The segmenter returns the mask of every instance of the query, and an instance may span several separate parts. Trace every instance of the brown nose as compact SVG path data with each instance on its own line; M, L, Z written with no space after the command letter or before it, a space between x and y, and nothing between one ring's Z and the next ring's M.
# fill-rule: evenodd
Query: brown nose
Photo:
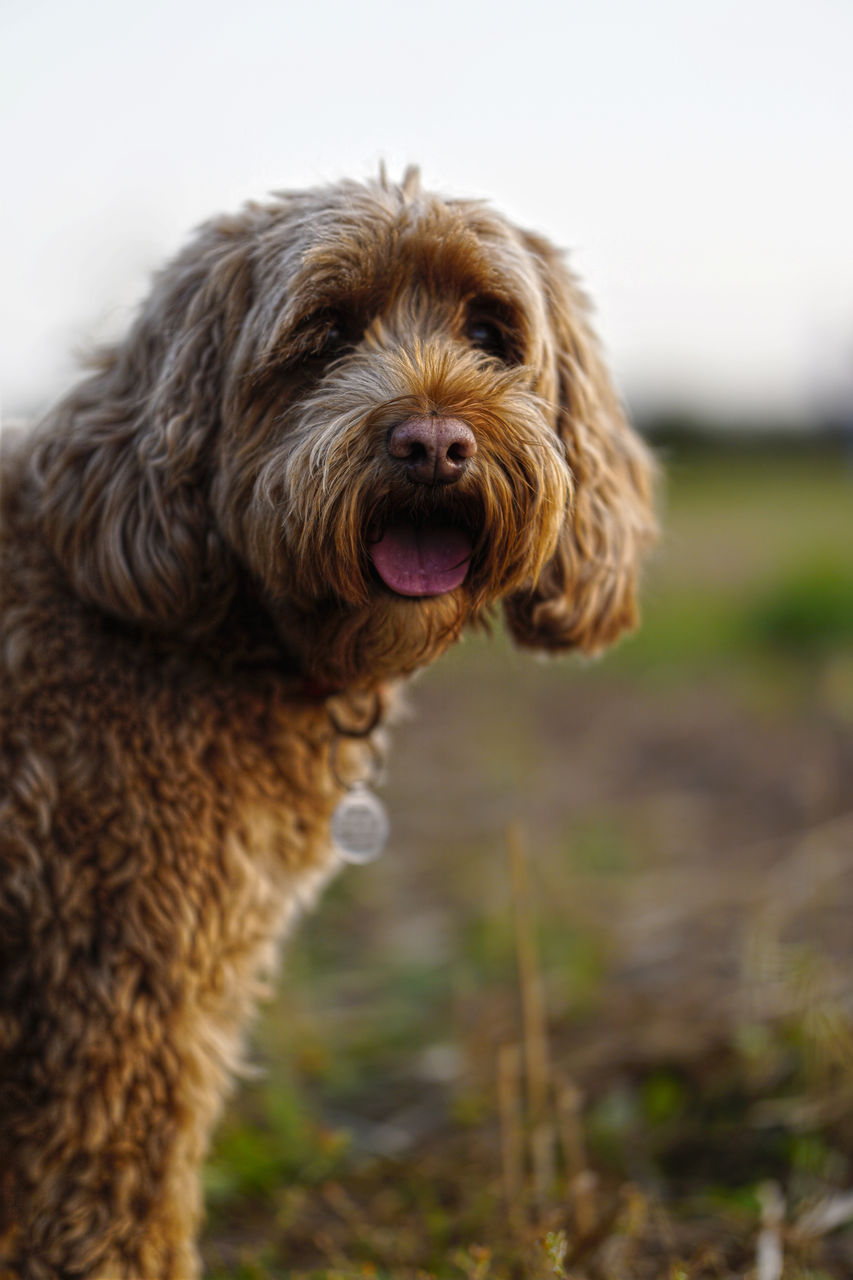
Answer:
M388 448L390 456L404 463L408 476L415 482L425 484L447 484L456 482L461 478L477 448L475 437L470 427L460 419L424 415L411 417L394 427L388 440Z

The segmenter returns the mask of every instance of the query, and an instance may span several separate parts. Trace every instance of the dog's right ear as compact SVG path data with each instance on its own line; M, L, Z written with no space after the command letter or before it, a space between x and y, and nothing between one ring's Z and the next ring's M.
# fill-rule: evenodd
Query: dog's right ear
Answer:
M648 450L629 425L609 375L592 328L587 300L557 250L541 237L531 233L522 234L543 291L554 371L554 386L549 392L556 430L562 441L571 474L573 494L554 553L536 582L506 600L505 611L510 631L520 645L553 651L576 648L589 654L600 651L637 622L636 587L641 560L657 532L653 506L655 468Z
M92 375L65 399L44 423L33 463L47 537L78 592L86 600L123 619L162 629L204 630L224 614L233 592L233 558L214 526L208 501L212 456L219 423L224 369L249 305L251 280L247 217L213 222L160 274L126 340L98 356Z

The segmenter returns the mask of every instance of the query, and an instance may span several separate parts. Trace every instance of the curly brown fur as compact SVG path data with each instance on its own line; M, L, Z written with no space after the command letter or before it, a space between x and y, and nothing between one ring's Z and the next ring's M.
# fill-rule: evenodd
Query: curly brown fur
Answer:
M413 172L400 185L351 183L279 197L210 223L160 275L126 339L108 351L32 437L11 448L5 463L0 907L0 1271L24 1280L184 1280L197 1274L198 1167L241 1051L242 1034L287 925L339 864L327 827L341 789L330 763L335 721L376 696L387 710L393 683L427 663L500 604L519 643L548 650L598 650L635 621L636 561L651 532L648 456L625 422L590 331L586 301L558 255L544 240L518 230L484 204L445 200L422 191ZM447 527L469 549L462 583L405 595L377 557L384 538L399 561L401 530L442 549ZM343 767L358 773L365 744L345 740ZM446 458L429 433L452 433Z

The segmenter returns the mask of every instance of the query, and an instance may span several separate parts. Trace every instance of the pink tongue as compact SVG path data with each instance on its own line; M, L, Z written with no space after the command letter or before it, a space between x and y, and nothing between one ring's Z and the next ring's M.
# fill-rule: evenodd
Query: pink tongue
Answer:
M370 553L376 569L385 584L398 594L415 597L437 595L453 590L463 582L468 570L472 549L469 537L461 529L451 526L417 526L405 521L398 521L388 526L380 540L370 545Z

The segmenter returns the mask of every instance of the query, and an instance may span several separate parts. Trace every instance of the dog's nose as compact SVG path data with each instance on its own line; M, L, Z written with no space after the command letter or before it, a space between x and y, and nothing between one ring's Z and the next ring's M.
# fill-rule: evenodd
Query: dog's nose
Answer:
M460 479L477 450L476 441L472 430L465 422L457 418L424 415L411 417L394 427L388 440L388 449L391 456L404 463L408 476L416 482L426 484L450 484Z

